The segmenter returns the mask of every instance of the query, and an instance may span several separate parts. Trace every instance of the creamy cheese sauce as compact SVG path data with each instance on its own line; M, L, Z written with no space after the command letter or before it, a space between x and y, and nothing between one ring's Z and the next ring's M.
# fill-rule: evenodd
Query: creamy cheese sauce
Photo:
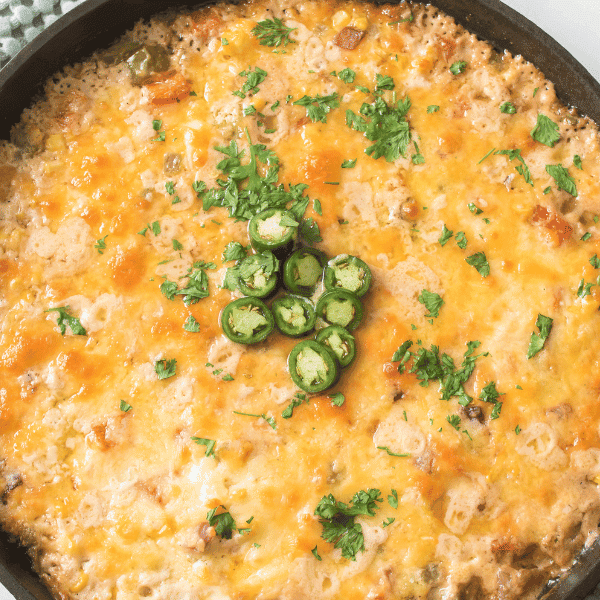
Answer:
M523 59L498 54L432 7L280 1L218 7L136 28L125 39L170 47L170 70L134 86L125 63L107 64L106 57L71 68L47 87L47 98L28 110L2 151L0 222L0 459L3 525L34 548L37 568L57 597L124 600L138 598L345 598L534 598L547 580L567 570L576 554L595 539L600 511L599 292L599 160L597 127L558 103L551 83ZM194 181L216 188L223 148L234 139L249 161L249 144L263 144L279 158L278 184L308 184L306 217L317 222L322 240L314 245L331 257L348 253L362 258L373 270L372 290L364 297L365 319L355 333L358 357L333 389L346 399L339 407L324 393L299 404L289 419L281 415L298 391L287 372L287 358L296 341L275 332L257 346L240 346L222 336L220 311L240 293L221 288L227 266L221 255L231 240L248 246L247 224L230 218L225 208L204 209ZM389 162L364 152L373 142L347 124L347 114L381 97L387 105L410 97L406 118L413 138L405 154ZM351 561L324 539L315 508L326 494L348 504L358 491L380 489L375 516L359 516L365 547ZM393 353L409 339L413 354L436 346L460 368L469 342L478 342L474 369L463 384L470 405L461 407L459 395L443 400L438 380L422 386L410 359L401 373ZM169 299L159 288L166 280L182 284L198 260L207 262L208 296L187 307L181 294ZM292 44L262 46L253 31L259 21L276 17L291 29ZM228 541L208 526L207 512L223 505L239 528ZM337 101L316 121L297 99L334 94ZM552 328L538 353L526 358L539 314L552 319ZM541 113L557 125L558 140L547 146L531 135ZM546 165L566 168L578 195L560 189ZM67 307L87 333L77 336L69 322L61 336L58 307ZM354 49L345 49L340 34L348 26L363 36ZM423 289L443 299L436 312L423 302ZM267 74L256 86L243 87L258 67ZM500 396L480 401L491 381ZM175 373L160 380L158 365ZM338 76L343 69L352 69L356 79ZM517 109L512 114L499 108L508 101ZM183 326L196 321L197 333Z

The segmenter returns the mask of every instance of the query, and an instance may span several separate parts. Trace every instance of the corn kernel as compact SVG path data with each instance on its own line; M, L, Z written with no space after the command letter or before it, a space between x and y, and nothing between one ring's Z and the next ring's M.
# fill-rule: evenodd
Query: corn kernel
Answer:
M78 578L72 586L71 585L70 592L73 593L77 593L83 590L87 584L89 579L88 574L81 570Z
M65 140L61 134L53 134L49 135L46 141L46 150L54 152L62 151L66 149Z
M332 27L338 31L342 29L349 24L351 20L351 16L344 10L340 10L335 13L332 18Z
M364 16L356 16L351 22L351 26L358 30L365 31L368 27L368 19Z
M253 97L252 99L252 103L256 109L258 111L262 111L265 107L267 103L266 99L258 97Z
M51 174L55 172L60 171L64 168L64 163L61 161L53 161L51 162L46 162L44 165L44 169L46 174Z
M592 479L597 485L600 485L600 475L598 475Z

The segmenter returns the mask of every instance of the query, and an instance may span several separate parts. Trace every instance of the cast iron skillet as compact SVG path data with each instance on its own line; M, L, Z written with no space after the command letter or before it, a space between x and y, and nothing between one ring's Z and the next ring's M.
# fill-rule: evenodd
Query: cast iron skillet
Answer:
M64 66L77 61L108 45L141 18L146 18L169 7L187 7L201 4L200 0L88 0L54 23L16 56L0 73L0 139L7 139L12 125L17 122L23 109L30 105L32 97L41 92L43 82ZM498 0L431 0L433 4L452 16L471 32L490 42L499 50L507 50L513 54L520 54L537 66L554 85L559 98L566 104L576 107L580 112L600 124L600 84L557 42L524 17ZM30 567L30 562L24 550L8 539L7 535L0 532L0 580L17 600L53 600ZM600 541L581 554L577 562L566 577L559 582L549 582L541 597L545 600L579 600L591 592L600 579Z

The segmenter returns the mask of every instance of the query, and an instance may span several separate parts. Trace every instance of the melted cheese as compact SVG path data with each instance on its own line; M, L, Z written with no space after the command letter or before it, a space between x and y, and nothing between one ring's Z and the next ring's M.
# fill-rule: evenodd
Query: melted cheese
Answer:
M139 25L126 38L170 46L172 71L150 85L132 86L126 66L95 61L69 69L47 87L47 98L26 112L14 138L24 137L28 155L5 143L0 177L9 181L0 206L0 464L4 491L0 515L5 526L34 548L38 569L57 597L124 600L138 598L430 598L480 592L481 597L534 598L545 579L559 575L597 534L600 470L598 357L600 353L599 286L578 297L579 282L594 282L600 273L588 260L600 250L599 155L597 126L567 110L555 99L552 84L523 59L498 54L431 7L280 1L208 9L164 24ZM280 413L297 391L287 372L286 359L295 342L276 333L256 347L241 347L222 336L218 314L236 295L223 288L222 251L231 240L248 245L246 223L234 222L221 207L204 211L191 186L195 180L214 188L223 154L215 149L234 140L247 151L247 134L280 157L280 183L305 183L323 209L305 212L319 224L325 253L358 255L373 269L373 289L364 299L366 317L356 334L359 357L334 388L346 397L339 408L324 395L313 397L285 420ZM409 153L392 162L367 156L365 135L346 126L346 112L374 99L356 86L375 89L378 75L392 77L396 88L381 93L387 103L409 96L412 104L407 117L425 163L413 165ZM472 408L441 399L437 383L422 387L413 373L399 373L391 356L406 339L416 348L436 346L459 366L469 341L480 341L475 369L465 384ZM328 493L344 502L369 487L382 490L376 517L360 517L366 548L351 562L324 540L314 507ZM179 295L170 301L159 289L165 278L177 282L200 259L218 266L208 272L210 295L187 308ZM274 15L291 28L294 42L273 52L251 33L257 22ZM294 99L337 93L341 104L313 123ZM228 541L207 525L207 511L223 504L241 530ZM554 319L544 350L528 361L527 348L539 313ZM561 141L549 148L530 137L539 113L558 123ZM577 198L557 189L545 165L562 164L576 181ZM54 307L67 306L88 334L61 336ZM356 49L341 49L334 40L345 25L367 30ZM478 397L490 381L502 395L499 418ZM268 73L255 91L239 97L249 65ZM419 297L425 288L444 300L438 316L429 318ZM488 151L520 149L535 186L514 169L522 163ZM491 272L484 278L465 258L484 252ZM176 375L159 380L155 364L176 359ZM348 67L356 71L355 83L346 83L334 74ZM216 440L213 456L192 437ZM175 174L162 168L175 154L181 166ZM444 225L455 234L443 247L438 241ZM199 323L198 333L183 328L190 315ZM468 65L459 76L449 71L457 60ZM499 111L506 100L515 104L515 115ZM466 249L457 245L459 231L467 238ZM583 159L583 171L574 166L575 154ZM397 509L386 499L396 493Z

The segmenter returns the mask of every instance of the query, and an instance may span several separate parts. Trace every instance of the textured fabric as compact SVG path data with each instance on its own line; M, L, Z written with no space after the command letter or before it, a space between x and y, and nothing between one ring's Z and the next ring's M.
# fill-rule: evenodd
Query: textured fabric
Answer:
M85 0L0 0L0 66L4 66L8 60L17 54L25 44L31 41L44 29L54 22L61 15L67 12Z

